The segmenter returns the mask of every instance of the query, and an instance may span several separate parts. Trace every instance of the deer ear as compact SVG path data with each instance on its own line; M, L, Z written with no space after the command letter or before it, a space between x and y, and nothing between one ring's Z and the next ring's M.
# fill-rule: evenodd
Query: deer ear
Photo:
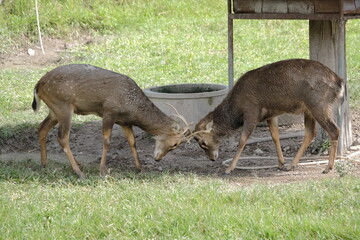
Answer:
M213 122L214 121L210 121L210 122L206 124L206 130L208 130L208 131L212 130Z
M177 133L181 131L181 126L177 123L173 123L171 126L172 131L176 133Z

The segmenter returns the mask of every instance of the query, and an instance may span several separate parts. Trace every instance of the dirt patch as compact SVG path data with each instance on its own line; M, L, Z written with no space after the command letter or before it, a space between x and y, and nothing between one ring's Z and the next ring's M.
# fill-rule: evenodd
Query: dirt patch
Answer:
M136 127L134 128L139 156L143 166L144 172L158 172L162 171L188 173L218 177L222 177L226 167L221 163L234 156L236 149L232 140L224 142L221 147L219 160L211 162L194 140L189 144L184 144L167 155L159 162L154 161L153 156L155 141L149 134ZM318 165L300 166L293 172L280 171L275 168L254 170L234 170L228 178L235 184L269 183L273 184L294 182L312 179L319 179L340 177L335 170L328 174L321 174L326 165ZM70 139L72 150L76 158L85 165L94 164L98 166L102 151L101 121L84 123L83 125L72 128ZM40 156L38 143L35 129L29 129L16 135L1 144L1 154L9 159L19 158L39 160ZM134 166L133 159L129 146L119 127L115 126L113 132L111 146L107 159L109 169L118 169L126 171L136 171ZM275 148L272 140L267 142L255 143L246 146L239 162L238 166L255 167L277 165ZM57 129L55 128L49 134L47 145L49 156L49 161L58 161L68 164L65 155L57 142ZM300 146L302 137L281 140L285 157L293 157ZM298 133L302 131L302 125L294 125L280 128L281 134ZM251 137L263 137L270 136L266 127L258 127ZM249 156L274 157L270 159L263 159L259 160L249 159L243 159ZM355 163L355 175L360 176L359 164ZM353 133L355 140L359 138L359 130ZM309 149L305 155L314 156ZM355 144L360 151L358 139ZM235 144L238 139L238 134L234 138ZM355 119L360 119L356 112ZM287 164L292 160L288 159ZM326 155L323 160L327 160ZM15 153L17 155L8 155Z
M91 44L94 40L91 36L84 36L77 39L73 39L70 41L58 39L48 38L43 38L43 43L45 54L43 54L39 43L32 43L26 39L22 39L21 45L11 51L11 53L4 54L0 54L0 64L1 68L6 69L36 69L55 64L61 64L66 61L66 57L61 54L69 51L76 47L87 44Z
M155 142L152 136L138 128L134 128L139 156L145 172L159 172L163 171L189 173L222 177L226 167L222 165L222 162L233 157L235 153L239 133L232 139L223 143L221 147L219 160L212 163L194 140L189 144L183 144L177 149L171 152L160 162L154 162L153 157ZM328 174L321 174L324 165L299 166L294 172L279 171L275 168L254 170L235 170L228 178L235 184L269 183L273 184L307 180L312 179L334 178L340 176L334 170ZM15 55L0 55L0 65L4 68L37 68L54 63L58 64L63 61L60 53L65 51L74 46L82 44L89 44L93 40L89 38L70 44L62 40L45 39L46 55L42 55L41 51L35 46L25 47ZM79 161L85 164L98 164L102 151L101 121L83 123L72 128L70 141L72 150ZM40 156L36 129L26 129L0 143L1 160L20 158L39 160ZM119 127L115 126L113 130L111 148L107 156L108 167L112 168L135 171L132 155L128 144ZM275 147L272 141L248 144L243 151L242 157L239 161L239 165L251 167L277 165ZM68 165L66 157L56 140L57 129L55 128L49 134L47 145L50 161L61 161ZM360 151L360 118L359 109L352 109L352 124L354 144L353 151ZM284 157L293 157L300 146L302 137L281 140ZM298 133L303 131L302 123L300 125L280 127L281 134ZM266 127L257 127L251 137L269 137L270 135ZM259 160L243 159L248 156L274 157L270 159ZM35 56L27 55L27 48L37 48ZM355 175L360 177L359 163L354 163ZM314 156L310 148L305 155Z

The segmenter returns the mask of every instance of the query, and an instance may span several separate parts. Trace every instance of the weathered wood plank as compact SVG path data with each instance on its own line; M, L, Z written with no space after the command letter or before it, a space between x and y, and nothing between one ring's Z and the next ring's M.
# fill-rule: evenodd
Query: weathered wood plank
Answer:
M340 7L339 0L315 0L315 13L337 13L340 11Z
M340 12L341 8L340 6L341 2L340 0L232 0L234 13L259 13L282 14L318 14L336 14ZM345 15L351 15L360 14L360 0L343 0L343 10Z
M314 5L314 1L312 0L305 0L301 1L295 0L289 0L287 1L288 5L288 12L291 13L310 14L314 13L315 10Z
M234 12L237 13L255 13L255 11L256 5L260 5L260 8L261 10L262 0L234 0Z
M260 2L260 0L256 2L255 5L255 13L262 13L262 9L263 1L261 0Z
M287 0L263 0L262 8L262 12L265 13L287 13L288 11Z
M356 14L356 9L355 0L344 0L343 10L344 14Z
M356 13L359 14L360 14L360 0L355 0Z

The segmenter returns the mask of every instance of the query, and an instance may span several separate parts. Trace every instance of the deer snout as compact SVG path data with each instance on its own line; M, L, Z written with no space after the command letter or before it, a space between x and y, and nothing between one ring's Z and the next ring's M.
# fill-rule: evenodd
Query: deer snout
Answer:
M154 157L155 161L159 161L167 154L162 151L160 151L156 149L155 149L154 153Z
M217 159L219 155L219 154L218 150L213 150L215 151L210 151L209 150L208 155L211 161L213 161L217 160Z

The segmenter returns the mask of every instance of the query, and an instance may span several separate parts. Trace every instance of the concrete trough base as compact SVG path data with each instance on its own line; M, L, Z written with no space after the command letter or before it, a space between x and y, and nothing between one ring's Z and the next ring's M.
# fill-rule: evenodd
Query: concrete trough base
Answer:
M166 103L173 105L177 110L189 123L193 123L195 124L207 114L212 111L218 106L228 93L228 86L216 84L176 84L172 85L155 86L144 90L144 92L154 104L166 114L171 115L175 114L174 110L169 106Z

